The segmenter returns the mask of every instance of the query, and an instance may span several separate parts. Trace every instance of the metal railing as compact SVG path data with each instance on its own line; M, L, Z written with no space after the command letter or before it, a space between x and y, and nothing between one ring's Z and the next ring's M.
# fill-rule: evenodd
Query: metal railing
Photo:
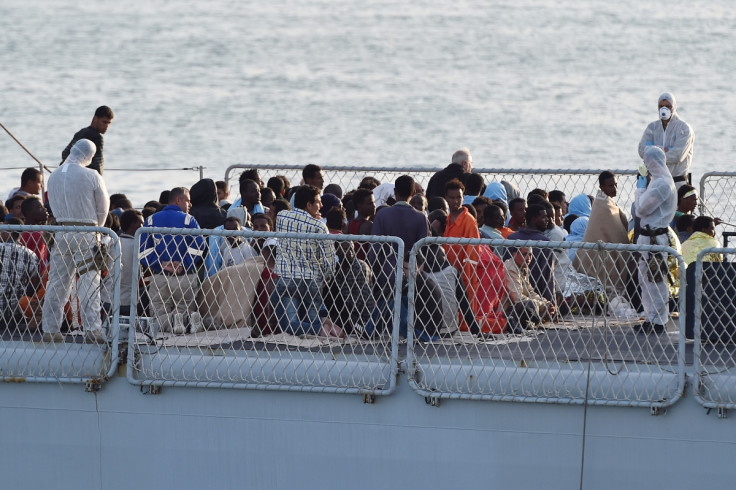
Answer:
M132 284L147 281L145 289L131 291L131 313L128 354L128 380L135 385L304 391L388 395L395 389L398 363L399 292L401 288L403 244L399 238L340 235L297 234L217 230L192 230L145 227L136 231L135 244L152 235L157 242L172 246L188 238L205 237L209 243L209 254L222 254L221 265L206 278L200 269L192 274L173 275L161 274L146 275L145 269L133 270ZM320 255L317 262L304 263L304 256L295 256L302 266L313 267L318 264L326 279L318 290L305 281L292 288L283 277L276 279L270 260L277 260L286 240L296 241ZM349 253L343 251L338 263L322 263L328 248L368 253L374 264L392 263L396 275L382 275L383 266L370 267L357 256L350 258L350 268L342 268ZM386 285L391 285L382 296L372 294ZM147 295L147 304L141 300L141 293Z
M694 339L693 351L695 374L695 399L704 406L709 408L728 409L736 408L736 269L733 259L736 249L732 248L707 248L700 251L695 262L689 265L689 273L693 275L694 282L688 314L693 313L688 323L687 335Z
M0 225L0 233L7 234L1 245L3 276L1 308L2 335L0 339L0 380L8 382L100 383L113 376L118 363L119 299L121 265L120 246L117 235L107 228L83 226L38 226ZM53 325L60 323L61 331L53 335ZM91 335L93 330L101 327L100 335ZM42 310L45 303L58 305ZM46 264L46 249L50 258Z
M423 276L429 268L435 276L440 271L430 248L445 250L451 270L453 260L478 261L478 268L452 277L465 285L473 311L464 317L468 332L450 326L448 335L434 335L438 328L428 333L427 318L442 318L438 311L416 311L422 297L420 309L434 308L428 299L432 289L423 281L409 280L409 347L407 357L410 384L416 392L431 401L443 398L548 403L664 407L674 404L684 394L684 315L675 321L666 312L666 331L658 332L642 324L648 304L668 305L670 290L647 296L643 308L637 311L636 288L641 268L639 254L665 254L672 274L679 276L685 265L678 253L670 247L620 244L427 238L417 243L411 251L409 278L419 277L417 265L424 263ZM530 288L543 289L554 273L543 266L555 254L566 254L575 250L574 259L565 267L564 284L556 285L550 302L521 293L511 277L520 277L524 261L529 260L528 280L540 279ZM451 307L454 318L463 313L460 298ZM420 282L425 283L423 292L415 297ZM486 333L479 336L472 334L478 327ZM681 294L679 304L684 312L684 299ZM441 291L455 291L452 285ZM529 309L529 298L533 299L531 313ZM422 336L430 342L418 342Z
M733 231L734 222L736 211L736 201L733 190L736 185L736 172L708 172L701 177L699 185L700 191L699 209L701 215L705 215L720 219L724 222L730 224L729 231Z
M487 183L494 180L499 182L503 180L515 185L520 189L521 197L526 198L527 193L536 187L550 191L557 188L565 193L568 200L580 193L594 195L599 187L598 178L601 170L553 169L534 169L474 168L473 172L483 175ZM426 188L429 178L441 168L413 167L326 166L322 166L325 177L325 185L332 183L340 185L345 193L356 188L364 176L372 176L382 182L393 182L398 177L405 174L410 175ZM259 164L238 164L229 166L226 170L224 180L231 186L231 194L234 198L238 195L236 171L255 168L259 170L261 178L265 183L271 176L284 175L289 179L292 186L298 185L302 179L303 166L293 165ZM636 170L611 170L619 179L619 195L616 199L622 209L629 210L635 198Z

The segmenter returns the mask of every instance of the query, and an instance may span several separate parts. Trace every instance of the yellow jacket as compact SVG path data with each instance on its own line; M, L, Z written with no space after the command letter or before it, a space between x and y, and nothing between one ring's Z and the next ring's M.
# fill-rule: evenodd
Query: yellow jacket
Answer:
M698 231L692 234L682 245L682 254L685 264L688 265L696 260L698 253L705 248L720 247L720 245L716 239L705 233ZM712 262L722 262L723 258L722 254L710 253L703 257L703 261Z

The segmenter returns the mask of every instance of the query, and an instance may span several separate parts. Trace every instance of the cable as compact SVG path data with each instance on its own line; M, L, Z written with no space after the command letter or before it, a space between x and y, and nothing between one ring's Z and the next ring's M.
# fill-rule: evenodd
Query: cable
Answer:
M15 136L0 122L0 126L20 147L44 169L50 173L52 172L50 169L34 156Z

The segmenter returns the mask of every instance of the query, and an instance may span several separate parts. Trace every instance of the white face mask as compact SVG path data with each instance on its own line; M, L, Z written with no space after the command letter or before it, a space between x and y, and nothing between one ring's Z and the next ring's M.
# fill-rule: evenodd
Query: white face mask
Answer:
M661 107L659 110L659 115L661 120L669 120L672 114L670 109L666 107Z

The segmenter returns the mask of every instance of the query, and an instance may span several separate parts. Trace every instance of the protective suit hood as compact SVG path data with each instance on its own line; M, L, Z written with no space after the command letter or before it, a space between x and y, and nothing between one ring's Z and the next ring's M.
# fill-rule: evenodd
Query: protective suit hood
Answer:
M666 165L666 156L663 150L655 146L653 146L646 149L644 153L644 162L650 175L652 176L652 179L666 177L670 175Z
M646 189L637 189L635 208L636 214L640 219L640 225L643 229L648 225L652 228L666 228L674 216L676 209L676 190L673 178L666 166L666 155L659 147L651 146L644 151L644 162L652 178Z
M663 100L668 100L670 103L672 107L672 114L675 115L677 110L677 104L674 95L668 92L664 92L659 96L658 100L658 104Z
M93 157L96 152L96 145L91 141L87 139L81 139L74 144L74 145L71 149L69 155L63 163L76 163L86 168L91 162Z

